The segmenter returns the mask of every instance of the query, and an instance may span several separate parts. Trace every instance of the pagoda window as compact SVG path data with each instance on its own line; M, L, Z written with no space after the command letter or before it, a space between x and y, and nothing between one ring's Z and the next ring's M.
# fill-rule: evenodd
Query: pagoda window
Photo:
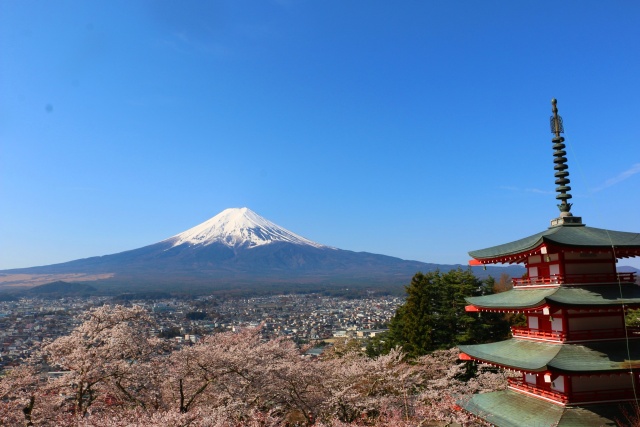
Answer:
M557 391L563 393L564 393L565 389L565 377L561 375L560 375L552 381L550 386L551 390Z
M542 258L540 255L536 255L534 256L530 256L528 259L528 263L531 264L537 264L542 262Z
M552 322L551 323L551 329L554 331L563 331L563 319L560 317L554 317Z
M525 373L525 382L529 384L536 385L537 383L537 378L535 374L533 374Z
M550 278L554 277L561 276L562 272L562 267L560 264L560 257L558 253L552 253L554 254L535 255L529 256L527 259L526 266L528 275L531 282L527 284L540 284L559 283L549 281Z
M530 329L538 329L539 324L538 323L538 317L534 316L529 316L528 319L528 325Z

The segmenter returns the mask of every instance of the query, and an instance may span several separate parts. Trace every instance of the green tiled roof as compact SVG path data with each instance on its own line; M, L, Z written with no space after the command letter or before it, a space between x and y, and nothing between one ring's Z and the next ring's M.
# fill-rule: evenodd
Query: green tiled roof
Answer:
M469 297L465 298L467 302L481 308L507 309L508 308L518 309L531 308L539 306L545 302L547 297L557 292L558 288L551 288L549 289L513 289L505 292L477 297Z
M559 352L548 364L548 367L563 371L600 372L614 370L627 370L631 367L638 367L640 364L640 341L636 340L629 340L628 345L624 339L619 341L609 341L588 343L579 345L577 344L564 344Z
M501 293L477 297L466 297L467 302L481 308L492 309L524 309L536 307L548 303L561 305L584 306L619 305L624 304L640 304L640 287L633 284L626 284L619 286L608 285L600 286L562 286L556 288L536 289L517 288Z
M612 245L621 248L636 248L640 249L640 233L635 233L615 231L584 226L568 225L550 228L534 235L512 242L488 248L469 252L472 257L478 259L486 259L517 254L531 250L535 248L544 242L566 246L599 247L611 247Z
M640 304L640 287L633 284L625 284L620 286L594 286L574 287L576 286L558 288L556 292L547 298L548 301L560 304L573 305L609 305L632 304Z
M546 371L548 362L552 360L562 348L562 344L551 344L515 339L508 340L489 344L467 345L460 345L459 350L474 358L512 368L520 369L528 371Z
M635 367L640 365L640 340L630 340L627 349L627 343L623 340L588 343L584 344L559 344L517 339L512 339L505 341L487 344L459 346L460 350L473 358L508 367L533 372L540 372L548 370L576 372L606 372L618 370L627 370L631 365ZM631 358L627 356L629 351Z
M547 426L570 427L601 426L617 426L616 419L623 419L622 412L619 404L579 406L561 406L546 401L509 390L475 395L467 402L462 404L465 410L499 427L540 427Z

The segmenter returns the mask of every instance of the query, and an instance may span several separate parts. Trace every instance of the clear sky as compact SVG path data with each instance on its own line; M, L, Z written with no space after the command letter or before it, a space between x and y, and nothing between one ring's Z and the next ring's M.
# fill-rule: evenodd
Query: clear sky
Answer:
M640 232L640 2L628 1L308 1L283 0L175 1L0 1L0 268L28 267L123 251L155 243L198 224L229 207L245 207L298 234L325 245L434 263L467 263L467 251L505 243L543 230L557 214L549 118L554 96L564 121L575 215L594 227ZM640 266L638 259L620 264Z

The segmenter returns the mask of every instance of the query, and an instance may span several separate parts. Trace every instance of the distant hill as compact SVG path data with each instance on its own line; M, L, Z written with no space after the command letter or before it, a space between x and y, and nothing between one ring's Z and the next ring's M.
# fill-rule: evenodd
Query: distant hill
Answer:
M4 302L13 301L17 301L18 299L15 295L7 293L0 293L0 301Z
M54 282L42 285L36 286L28 290L28 293L35 296L49 296L53 295L58 296L82 296L91 294L97 292L96 288L90 285L79 283L73 283L61 281Z

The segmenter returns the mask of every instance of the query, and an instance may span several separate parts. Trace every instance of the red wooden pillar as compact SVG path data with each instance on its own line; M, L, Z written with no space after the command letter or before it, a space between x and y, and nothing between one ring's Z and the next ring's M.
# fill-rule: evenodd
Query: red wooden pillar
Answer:
M568 310L564 308L562 310L561 308L562 323L563 333L565 338L561 341L565 341L569 338L568 319Z
M565 391L568 400L567 403L571 403L573 400L572 380L572 376L569 375L565 375L564 379L565 383Z

